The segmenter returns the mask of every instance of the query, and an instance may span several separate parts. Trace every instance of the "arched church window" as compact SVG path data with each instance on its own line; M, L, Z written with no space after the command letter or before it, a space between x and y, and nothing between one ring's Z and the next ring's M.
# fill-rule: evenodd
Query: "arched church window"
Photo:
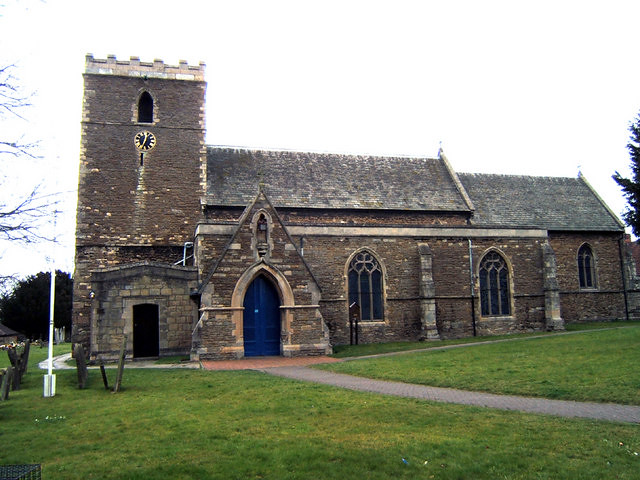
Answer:
M361 251L354 256L349 265L348 274L348 283L349 305L355 303L360 306L361 321L381 321L384 319L383 310L383 277L380 265L374 255L367 251Z
M595 264L593 252L589 245L585 244L578 249L578 272L580 288L596 288L596 279Z
M479 275L480 287L481 313L484 316L493 316L510 315L510 289L509 272L507 264L504 258L497 251L490 251L480 261Z
M154 104L153 99L150 94L145 90L140 96L138 103L138 122L145 123L153 123L153 110Z

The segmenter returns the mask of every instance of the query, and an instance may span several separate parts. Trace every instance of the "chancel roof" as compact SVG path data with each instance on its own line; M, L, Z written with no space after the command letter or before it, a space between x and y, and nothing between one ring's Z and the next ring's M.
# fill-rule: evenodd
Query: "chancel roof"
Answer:
M470 205L454 173L444 159L397 157L387 157L282 151L253 150L218 147L208 147L207 158L207 187L206 204L214 206L245 206L252 201L261 183L276 208L369 209L424 211L455 211L470 212Z
M583 177L574 178L458 173L458 177L476 208L472 221L473 225L484 227L539 228L550 230L610 231L620 231L625 229L619 220L604 203Z

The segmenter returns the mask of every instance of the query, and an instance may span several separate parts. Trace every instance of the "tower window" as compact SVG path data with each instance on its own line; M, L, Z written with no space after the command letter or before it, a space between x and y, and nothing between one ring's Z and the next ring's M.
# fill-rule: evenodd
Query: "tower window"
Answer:
M145 123L153 123L153 99L149 93L145 91L140 96L138 103L138 122Z

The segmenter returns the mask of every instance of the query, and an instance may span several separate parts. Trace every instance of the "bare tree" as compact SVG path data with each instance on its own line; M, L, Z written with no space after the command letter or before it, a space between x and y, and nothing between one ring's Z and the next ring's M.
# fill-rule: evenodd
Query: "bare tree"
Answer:
M26 135L15 128L16 119L26 127L28 123L21 113L31 104L29 96L22 93L18 80L13 73L15 69L14 65L0 66L0 182L2 186L0 196L0 241L28 243L51 239L42 233L42 227L52 219L58 199L56 194L42 194L40 185L32 186L16 185L16 181L7 173L19 161L26 159L37 160L37 143L25 140ZM12 277L0 277L0 284Z
M7 66L0 66L0 119L4 120L9 116L14 116L24 120L24 118L19 111L31 105L28 96L23 95L18 86L18 79L11 72L15 68L12 64ZM25 155L33 157L33 150L36 144L23 141L24 136L17 139L10 139L0 138L0 160L4 161L3 156L8 155L13 157L17 157Z

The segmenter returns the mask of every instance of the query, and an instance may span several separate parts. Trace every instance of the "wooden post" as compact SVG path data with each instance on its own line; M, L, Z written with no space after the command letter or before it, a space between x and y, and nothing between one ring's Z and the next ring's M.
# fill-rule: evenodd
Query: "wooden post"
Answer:
M104 364L101 360L100 365L100 369L103 382L104 385L106 390L109 390L109 386L105 368Z
M354 301L349 307L350 331L350 345L359 345L358 337L358 333L360 316L360 306Z
M123 373L124 368L124 364L126 353L127 339L127 335L124 335L123 342L120 354L118 365L118 369L116 378L116 382L114 386L113 393L117 393L120 390Z

